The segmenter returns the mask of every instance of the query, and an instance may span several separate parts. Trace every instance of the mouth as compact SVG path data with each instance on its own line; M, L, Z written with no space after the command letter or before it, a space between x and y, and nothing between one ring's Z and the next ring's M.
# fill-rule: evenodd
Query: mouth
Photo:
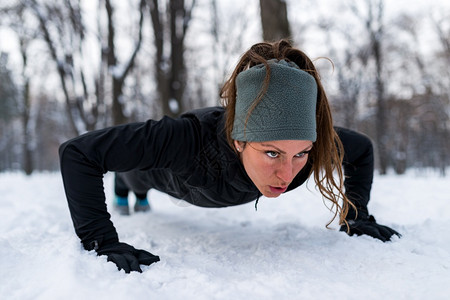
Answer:
M272 193L276 194L280 194L285 192L286 191L288 187L287 186L283 187L281 187L269 186L270 189Z

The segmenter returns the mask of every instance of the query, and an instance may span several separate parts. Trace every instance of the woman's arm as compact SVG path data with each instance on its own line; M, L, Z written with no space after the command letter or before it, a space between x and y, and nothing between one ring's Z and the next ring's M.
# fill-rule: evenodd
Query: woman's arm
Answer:
M374 172L374 159L372 143L368 137L357 132L343 128L335 127L344 147L344 157L343 166L345 178L344 183L346 195L358 209L358 213L364 214L368 215L367 206L369 201ZM347 219L355 219L356 213L351 206L349 212Z
M357 235L366 234L384 241L388 241L395 234L400 237L400 234L391 228L376 223L375 218L369 214L367 206L370 199L370 194L372 185L374 170L374 162L373 147L369 138L352 130L336 127L336 131L340 138L344 147L344 158L343 165L345 178L344 183L346 195L349 199L357 208L357 212L350 206L347 218L350 228L350 235L357 234ZM340 230L347 231L347 226L344 225Z
M136 123L118 126L91 132L66 142L59 148L62 178L74 227L85 249L90 250L96 249L98 253L104 254L101 249L109 248L113 245L119 243L118 236L106 207L103 183L103 174L109 171L128 171L132 169L146 170L152 168L169 168L176 172L182 172L190 158L197 151L196 140L196 124L194 120L186 118L178 119L164 118L160 121L150 121L143 123Z

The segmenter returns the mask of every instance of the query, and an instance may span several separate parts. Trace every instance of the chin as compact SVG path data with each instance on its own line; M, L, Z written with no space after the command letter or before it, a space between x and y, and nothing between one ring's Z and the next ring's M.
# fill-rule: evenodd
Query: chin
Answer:
M276 194L269 192L265 192L267 193L262 193L264 197L269 198L276 198L280 196L282 194Z
M265 195L266 198L277 198L281 195Z

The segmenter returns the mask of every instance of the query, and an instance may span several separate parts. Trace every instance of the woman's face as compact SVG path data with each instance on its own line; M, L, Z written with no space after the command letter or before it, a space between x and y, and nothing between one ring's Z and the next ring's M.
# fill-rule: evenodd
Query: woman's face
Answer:
M236 148L240 154L241 160L248 175L253 182L262 194L267 197L277 197L285 192L290 183L305 165L307 161L309 152L313 145L311 141L295 140L282 140L278 141L258 142L246 142L234 141Z

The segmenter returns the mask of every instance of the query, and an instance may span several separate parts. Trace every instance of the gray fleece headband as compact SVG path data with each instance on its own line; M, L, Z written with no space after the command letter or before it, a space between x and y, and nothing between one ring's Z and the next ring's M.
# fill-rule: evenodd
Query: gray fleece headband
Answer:
M236 81L237 93L233 131L231 136L234 140L259 142L277 140L303 140L316 141L316 120L315 116L317 97L317 85L313 76L302 70L293 62L270 60L269 64L271 72L268 88L258 105L254 109L249 118L247 113L263 88L264 78L266 74L266 68L262 63L238 74Z

